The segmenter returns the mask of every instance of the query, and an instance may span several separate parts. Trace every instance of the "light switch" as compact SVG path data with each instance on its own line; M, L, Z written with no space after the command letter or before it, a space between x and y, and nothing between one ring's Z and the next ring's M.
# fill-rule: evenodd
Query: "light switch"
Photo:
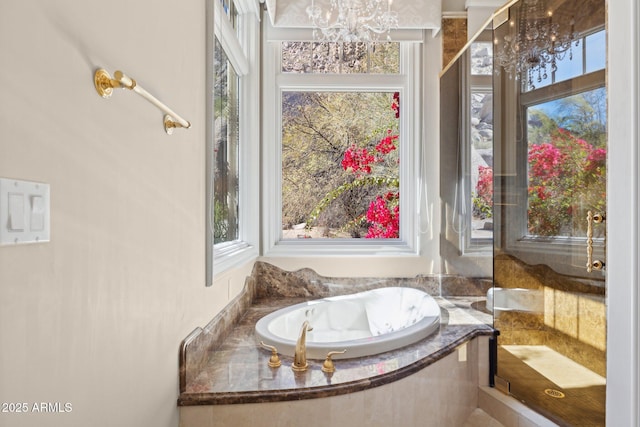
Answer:
M45 217L45 207L44 200L43 196L37 195L33 195L31 198L30 226L30 231L41 231L44 229Z
M4 178L0 178L0 245L8 245L49 242L50 238L50 188L49 184L38 182Z
M24 212L24 195L21 193L8 193L8 199L9 217L8 226L9 230L14 231L22 231L25 229Z

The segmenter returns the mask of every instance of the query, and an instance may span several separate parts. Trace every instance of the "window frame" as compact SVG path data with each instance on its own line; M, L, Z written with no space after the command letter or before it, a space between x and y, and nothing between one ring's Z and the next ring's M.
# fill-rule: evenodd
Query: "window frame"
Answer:
M465 221L459 233L459 243L462 255L481 256L489 256L493 254L493 232L491 237L474 237L472 224L473 218L473 208L472 195L475 191L472 185L472 146L470 125L471 117L472 98L474 93L493 94L493 73L488 75L476 75L471 72L471 49L469 48L462 59L466 72L463 78L462 87L464 91L461 101L461 119L465 124L461 126L463 134L462 139L463 151L460 159L462 175L457 178L464 182L463 189L467 190L463 193L459 191L457 203L466 207L466 215L460 215L460 221ZM487 43L492 45L491 38L485 30L471 43Z
M267 81L274 81L275 85L264 85L264 101L263 116L264 132L262 204L263 208L262 248L265 256L299 257L304 256L362 256L417 255L418 198L419 148L421 132L419 123L421 115L420 96L420 51L418 43L400 42L400 73L396 75L342 74L307 74L285 73L281 72L281 53L280 44L284 39L297 40L297 32L278 29L278 38L265 40L263 48L264 56L263 78ZM400 184L400 234L398 239L281 239L282 225L281 157L282 135L282 95L283 91L297 91L400 92L403 113L400 117L400 166L399 174Z
M516 255L526 262L545 263L559 273L580 277L586 275L586 267L582 264L586 256L575 259L573 254L586 252L586 237L548 236L536 236L528 234L528 147L527 132L523 130L517 133L519 142L514 161L517 174L510 179L516 179L515 188L519 189L515 196L520 202L505 206L508 217L515 219L506 223L505 236L506 250ZM585 92L594 89L606 87L606 70L602 69L525 92L518 95L517 116L517 124L526 119L526 113L528 108L542 103ZM604 258L605 252L605 238L593 238L593 258Z
M257 3L250 0L233 0L237 14L233 23L228 18L219 0L207 0L206 7L207 19L207 57L206 76L207 80L206 177L205 220L206 232L206 286L212 285L216 275L250 261L258 256L259 230L257 222L251 214L259 209L259 178L251 172L259 166L259 129L251 124L259 122L259 107L253 100L252 94L260 91L259 56L259 9ZM214 142L215 135L214 104L214 52L215 38L217 38L238 76L239 104L238 177L239 181L238 198L238 240L215 244L212 227L213 216Z

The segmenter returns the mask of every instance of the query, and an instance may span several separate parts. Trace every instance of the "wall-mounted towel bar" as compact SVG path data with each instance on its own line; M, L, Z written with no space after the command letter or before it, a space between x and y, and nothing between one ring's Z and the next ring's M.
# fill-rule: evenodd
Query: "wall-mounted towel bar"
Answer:
M165 113L163 122L165 130L167 134L172 134L174 128L190 128L191 124L137 84L135 80L129 77L119 70L114 72L114 79L105 69L97 69L94 75L94 83L97 93L104 98L109 98L113 92L113 88L125 88L133 91L139 94Z

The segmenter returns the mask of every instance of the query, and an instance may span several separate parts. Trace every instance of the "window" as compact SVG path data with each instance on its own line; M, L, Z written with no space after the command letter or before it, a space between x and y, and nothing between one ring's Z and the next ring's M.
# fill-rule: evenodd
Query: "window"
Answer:
M491 254L493 233L493 45L488 31L481 32L452 66L459 68L459 86L455 87L458 97L443 100L448 105L460 103L455 116L456 122L455 148L447 147L441 149L453 156L450 160L456 164L455 171L444 171L444 180L453 180L451 199L451 210L448 219L451 229L450 238L461 256L483 256ZM452 97L453 88L448 88L446 93L441 93L441 97ZM453 120L453 117L444 117L445 121Z
M411 73L418 54L413 43L326 43L288 40L267 42L267 55L274 60L264 69L272 71L264 78L270 81L272 76L277 85L266 92L265 100L275 108L265 108L266 145L264 169L268 177L265 181L265 252L272 255L339 253L350 254L415 253L415 198L418 164L416 130L418 113L417 98L418 76Z
M527 127L528 154L527 158L528 174L528 184L527 235L533 237L539 236L554 237L586 237L586 223L575 218L587 218L587 211L606 212L606 91L604 86L571 95L531 105L525 108ZM601 233L603 228L597 228L596 232Z
M512 220L507 223L507 243L511 251L526 259L528 252L545 253L550 259L547 263L559 272L578 274L585 268L582 254L587 234L587 210L596 213L606 212L607 97L605 73L604 29L582 35L575 45L571 61L568 56L557 62L557 69L534 87L529 84L523 85L519 98L519 119L522 144L516 157L518 172L518 201L507 207L508 215ZM604 227L594 227L594 252L603 251ZM580 254L575 260L571 251Z
M250 102L259 85L259 73L250 71L258 68L257 8L252 10L252 3L241 0L210 0L207 4L208 20L208 98L207 159L206 163L207 179L207 286L212 284L214 274L244 262L257 255L257 232L256 219L252 215L259 207L258 181L253 172L258 162L258 143L259 133L254 124L258 121L259 111L255 102Z
M229 61L217 38L215 38L214 57L214 135L213 162L214 166L213 181L213 196L211 200L213 204L213 223L214 245L237 240L239 235L238 231L239 197L238 199L239 185L239 96L238 91L239 79L232 65Z
M604 77L605 56L604 45L604 29L578 39L570 53L557 63L557 68L549 77L551 81L543 81L538 90L527 86L527 92L522 96L523 118L526 122L527 158L527 218L525 235L531 238L540 237L558 237L563 238L586 237L586 225L584 221L576 221L575 218L586 218L588 210L604 213L606 201L606 91Z
M287 41L281 43L282 61L282 73L340 74L399 74L400 70L399 60L400 56L399 43L388 42L376 43L303 42Z
M231 24L233 28L236 28L237 20L237 8L235 2L232 0L219 0L220 4L225 15Z
M493 196L494 130L493 102L494 96L493 75L493 55L492 30L490 26L478 33L470 43L447 66L440 76L440 138L439 151L440 169L439 196L442 209L440 228L440 254L446 271L472 275L484 274L491 275L494 214Z
M493 44L489 41L482 41L482 34L476 42L472 43L469 50L469 60L470 70L467 106L469 123L469 133L466 137L468 141L468 150L466 154L466 168L470 181L467 187L471 190L471 214L466 220L470 222L466 227L470 232L464 234L464 252L481 251L486 251L491 248L493 233L493 105L493 89L492 85L493 67Z
M579 76L604 69L606 64L606 39L604 30L600 30L579 38L572 43L569 51L559 58L556 64L556 69L546 73L534 73L534 77L531 82L524 82L524 92L530 91L557 83L570 80Z
M282 143L282 213L283 224L282 238L399 238L399 207L398 120L393 108L399 101L399 92L315 92L285 91L282 95L283 128Z

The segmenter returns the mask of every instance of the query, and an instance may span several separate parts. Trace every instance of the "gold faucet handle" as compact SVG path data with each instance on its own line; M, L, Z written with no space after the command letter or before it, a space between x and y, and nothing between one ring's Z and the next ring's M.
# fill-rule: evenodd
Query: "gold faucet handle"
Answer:
M330 351L327 355L325 360L322 366L321 370L326 373L331 373L335 372L335 366L333 360L330 358L335 354L343 354L348 350L344 349L346 350L338 351Z
M276 368L281 366L281 361L278 355L278 353L276 347L269 345L266 344L262 341L259 343L264 347L270 350L271 350L272 353L268 363L268 366L272 368Z

